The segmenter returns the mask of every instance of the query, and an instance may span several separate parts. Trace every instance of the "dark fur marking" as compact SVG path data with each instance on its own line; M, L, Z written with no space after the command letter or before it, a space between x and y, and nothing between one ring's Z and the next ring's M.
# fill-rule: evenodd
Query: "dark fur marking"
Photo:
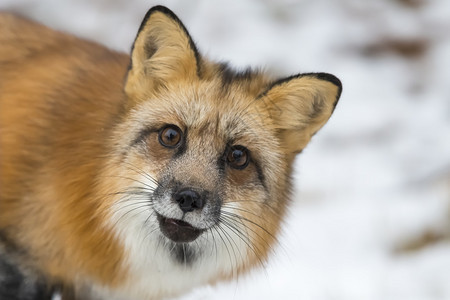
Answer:
M146 56L147 59L149 59L156 53L158 49L156 43L152 38L148 38L148 42L144 45L144 49Z
M0 245L1 246L4 247L5 251L9 252L13 252L20 255L26 254L26 251L18 247L8 236L4 230L0 230ZM1 249L2 249L1 247L0 248Z
M201 57L195 44L189 33L184 25L181 21L171 10L166 7L159 5L151 8L146 14L138 30L138 32L134 41L131 50L131 54L134 49L135 43L145 25L152 14L156 12L160 12L164 14L169 17L178 24L188 38L190 47L194 54L196 62L196 71L197 75L200 79L202 78L201 65ZM133 69L132 68L132 62L130 57L130 63L129 70Z
M229 67L228 63L223 62L218 65L219 75L220 75L222 79L222 83L224 88L228 87L232 82L237 81L250 80L253 78L254 74L253 70L251 68L247 68L242 71L237 71Z
M222 155L220 155L218 161L217 159L217 163L219 174L219 178L222 179L225 177L226 173L227 158L227 154L230 148L231 143L232 145L232 140L228 140L222 153Z
M224 156L222 156L217 160L217 164L219 177L222 181L223 177L224 179L225 173L226 160Z
M143 142L150 134L154 132L158 132L158 129L157 129L153 127L149 127L142 130L141 130L134 140L132 142L130 145L130 147L132 147Z
M38 277L24 274L11 260L0 252L0 299L11 300L50 300L53 293L52 289L47 285L45 281Z
M265 176L259 163L256 161L252 159L251 158L251 163L253 163L257 172L258 178L260 182L266 191L267 193L268 191L268 189L266 183Z
M196 260L197 256L195 251L187 244L175 244L173 251L172 249L173 256L179 263L187 266L190 265Z
M333 110L334 110L337 104L339 99L342 92L342 84L340 80L335 76L331 74L327 73L301 73L303 74L298 74L283 78L273 82L270 84L268 86L261 94L257 96L257 99L259 99L267 95L267 94L270 90L271 89L276 86L287 82L293 79L302 78L300 77L309 76L314 77L318 79L327 81L337 86L338 87L338 91L337 93L335 102L333 106Z
M180 243L179 243L172 242L168 243L166 248L175 261L186 266L190 266L194 263L198 256L198 254L188 245L190 244ZM166 238L162 235L160 237L160 243L165 243Z
M324 100L321 95L318 95L316 94L312 103L312 111L308 116L310 120L312 120L316 118L322 113L325 106L324 104L325 104Z
M338 87L338 91L336 97L336 99L333 105L333 111L334 111L342 93L342 82L335 76L331 74L327 73L312 73L316 75L316 78L328 81L332 83Z

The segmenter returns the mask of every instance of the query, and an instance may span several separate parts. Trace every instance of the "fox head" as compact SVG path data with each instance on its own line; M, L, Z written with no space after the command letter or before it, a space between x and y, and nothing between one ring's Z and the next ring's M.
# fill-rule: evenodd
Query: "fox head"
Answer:
M114 192L114 197L105 204L110 226L125 246L126 259L124 265L128 272L128 282L143 288L151 284L155 295L176 294L200 284L230 278L263 262L274 244L288 204L293 160L304 148L313 136L330 118L341 93L341 83L335 76L324 73L306 73L275 80L258 71L233 72L226 64L210 62L200 54L188 32L179 19L165 7L157 6L148 12L140 27L132 49L131 62L125 83L126 103L121 123L116 127L112 159L108 162L107 171L114 180L105 183L105 189Z

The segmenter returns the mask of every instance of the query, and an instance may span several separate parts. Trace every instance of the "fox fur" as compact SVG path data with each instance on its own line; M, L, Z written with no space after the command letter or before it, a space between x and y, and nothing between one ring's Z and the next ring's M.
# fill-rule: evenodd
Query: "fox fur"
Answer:
M306 73L275 80L261 71L234 72L226 64L213 62L201 55L185 27L172 11L158 5L148 11L139 29L130 56L52 29L12 14L0 13L0 267L0 295L10 295L11 299L40 299L56 290L66 299L158 299L184 294L196 286L233 278L264 262L272 248L289 204L293 160L331 116L342 91L340 80L328 73Z

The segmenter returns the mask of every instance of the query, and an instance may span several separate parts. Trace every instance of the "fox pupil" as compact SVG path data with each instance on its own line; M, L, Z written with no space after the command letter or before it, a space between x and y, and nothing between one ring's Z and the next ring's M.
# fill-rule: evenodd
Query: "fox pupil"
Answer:
M175 140L175 138L177 135L176 131L172 129L169 129L166 133L166 140L168 140L170 142L174 140Z
M243 169L247 166L248 162L248 151L245 147L241 146L234 146L230 151L227 158L228 162L229 163L231 167L238 169Z
M241 160L243 156L243 152L240 150L234 150L232 153L233 158L235 161L239 161Z

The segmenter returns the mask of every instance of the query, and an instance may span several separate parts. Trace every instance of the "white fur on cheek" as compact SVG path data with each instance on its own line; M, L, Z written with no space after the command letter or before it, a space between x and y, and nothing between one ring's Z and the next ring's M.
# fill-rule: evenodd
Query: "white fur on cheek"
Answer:
M108 221L122 243L127 257L124 265L128 270L127 279L125 283L113 291L102 288L96 288L98 294L108 299L156 299L185 293L195 287L212 281L224 274L237 275L236 270L245 263L249 251L246 232L239 222L232 223L234 227L221 224L207 230L193 242L184 245L194 254L194 259L187 263L176 259L173 252L175 244L164 236L160 231L156 215L150 203L150 197L146 205L145 198L141 194L120 199L112 206L112 218ZM156 188L155 184L147 178L143 177L138 180L148 186ZM241 234L241 237L237 232L237 228Z

